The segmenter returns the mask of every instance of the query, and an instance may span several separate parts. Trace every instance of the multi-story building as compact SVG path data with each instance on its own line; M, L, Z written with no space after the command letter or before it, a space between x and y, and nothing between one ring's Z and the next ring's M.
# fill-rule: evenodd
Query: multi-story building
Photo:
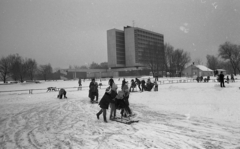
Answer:
M158 64L163 65L164 61L164 36L161 34L143 29L140 28L127 26L128 27L124 27L124 31L116 29L112 29L107 31L107 35L108 55L108 61L109 67L137 67L146 66L147 64L148 63L157 61Z

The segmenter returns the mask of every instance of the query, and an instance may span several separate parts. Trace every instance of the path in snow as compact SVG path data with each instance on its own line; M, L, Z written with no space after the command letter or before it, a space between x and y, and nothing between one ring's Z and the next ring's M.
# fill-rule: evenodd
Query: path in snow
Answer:
M136 118L141 122L128 125L111 121L104 123L101 116L99 121L95 116L99 109L98 104L90 104L88 98L84 99L75 99L53 100L30 104L6 104L0 106L0 149L22 148L27 149L51 149L66 148L70 149L77 148L96 148L103 149L112 148L116 149L142 148L164 148L168 149L185 148L204 148L208 149L213 148L221 149L226 148L231 148L233 149L240 148L240 126L228 123L223 123L215 122L214 120L194 117L188 117L174 113L169 113L164 111L160 112L151 111L150 109L142 105L131 105L132 110L137 114ZM22 95L18 98L26 99L28 95Z

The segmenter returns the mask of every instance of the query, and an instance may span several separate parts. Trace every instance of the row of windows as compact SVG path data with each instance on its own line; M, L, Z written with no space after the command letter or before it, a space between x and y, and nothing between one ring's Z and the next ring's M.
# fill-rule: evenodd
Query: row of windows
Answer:
M125 51L120 51L118 50L116 51L117 55L124 55L125 57Z
M158 43L162 43L165 42L161 39L158 40L145 38L135 38L135 41L150 42Z
M145 39L158 40L163 40L163 37L159 37L155 38L157 37L147 36L143 35L135 34L135 38L141 38Z
M139 46L137 45L148 47L148 46L153 47L157 46L158 47L163 47L163 44L157 43L151 44L153 43L149 42L137 41L139 42L135 42L135 46Z
M163 38L163 35L155 34L151 32L139 30L135 30L135 34L139 35L148 36L149 36L157 38Z
M125 44L120 43L116 43L116 46L119 47L125 47Z

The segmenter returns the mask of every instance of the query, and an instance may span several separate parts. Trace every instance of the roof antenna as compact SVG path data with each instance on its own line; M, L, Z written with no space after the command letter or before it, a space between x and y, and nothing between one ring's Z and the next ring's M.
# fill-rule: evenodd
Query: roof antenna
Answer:
M135 25L135 23L133 19L132 24L133 22L133 28Z

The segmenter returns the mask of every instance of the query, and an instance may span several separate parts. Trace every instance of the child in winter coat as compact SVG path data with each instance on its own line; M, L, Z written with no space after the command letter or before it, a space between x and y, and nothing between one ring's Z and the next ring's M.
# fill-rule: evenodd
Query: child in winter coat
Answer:
M62 99L62 96L64 96L64 98L68 98L66 96L66 92L63 88L59 90L59 94L58 94L57 98Z
M124 94L124 98L123 99L126 105L125 107L125 111L126 109L128 113L131 114L131 111L129 107L129 97L130 91L129 93L128 83L127 83L123 86L122 90ZM122 108L121 113L122 117L124 112L124 111Z
M99 117L103 112L103 116L104 122L107 122L106 115L106 110L108 109L109 103L114 103L114 99L117 95L117 86L118 85L114 84L113 83L112 88L110 87L107 88L105 93L101 100L100 99L99 105L101 109L97 114L96 113L98 120L99 118ZM115 104L113 105L114 107L112 107L114 111L115 106Z
M122 109L120 108L124 107L125 102L123 100L124 96L124 92L122 91L118 91L118 93L114 100L114 103L110 103L111 110L110 115L110 120L114 120L116 117L116 109Z

